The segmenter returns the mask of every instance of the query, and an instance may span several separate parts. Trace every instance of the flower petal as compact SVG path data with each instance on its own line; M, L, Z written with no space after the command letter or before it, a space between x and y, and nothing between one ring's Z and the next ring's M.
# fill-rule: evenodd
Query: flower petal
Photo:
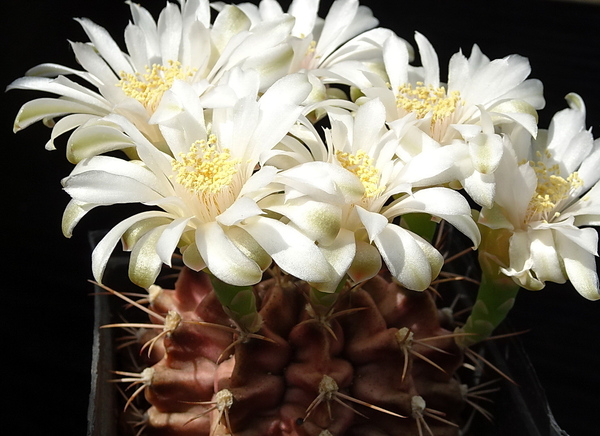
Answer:
M235 245L238 249L250 259L254 261L260 267L262 271L266 270L272 263L272 259L269 255L248 232L238 226L232 226L224 229L227 236Z
M155 247L156 253L164 264L171 266L173 254L181 238L182 233L186 230L188 222L191 220L191 217L185 217L173 220L170 224L165 227L157 242Z
M417 235L394 224L388 224L374 240L377 247L391 274L404 286L409 289L421 291L426 289L430 284L432 280L439 272L443 263L443 256L429 244Z
M310 239L294 228L274 219L263 217L255 217L242 226L273 259L281 269L298 278L310 282L325 282L334 277L335 273L317 246Z
M258 215L260 215L264 213L261 208L257 205L255 201L247 197L239 198L221 214L216 217L216 221L226 226L233 226L248 218Z
M475 170L483 174L492 174L498 166L503 153L503 142L500 136L495 134L490 135L482 133L468 142L470 154Z
M102 27L94 23L90 20L86 18L76 18L76 20L82 27L90 39L95 48L117 74L121 72L134 73L133 68L109 33Z
M304 197L281 204L268 205L268 209L286 217L303 233L312 240L317 242L321 245L327 246L335 240L340 230L342 215L340 207L329 203L313 201L306 197Z
M99 205L93 204L76 202L75 200L71 200L66 207L63 213L62 222L62 226L61 224L63 235L68 238L72 237L72 233L74 228L85 214Z
M427 38L419 32L415 32L415 40L419 49L422 64L425 71L425 76L423 82L428 85L432 85L434 87L439 87L440 78L439 75L439 62L435 50Z
M410 58L406 42L394 34L392 34L385 42L383 48L383 57L386 69L388 75L392 90L397 90L400 86L408 83L408 72L409 58Z
M210 222L200 225L196 231L196 243L199 252L211 273L226 283L236 286L246 286L258 283L262 277L262 271L258 265L252 260L247 257L227 236L219 224L215 222Z
M159 226L146 233L135 245L132 250L130 258L128 274L131 281L141 287L147 288L154 284L157 277L161 269L163 263L156 251L156 245L165 227L166 226Z
M556 249L552 230L548 229L542 229L538 230L530 230L530 255L533 262L533 269L537 278L542 282L550 281L557 283L564 283L566 279L563 273L559 260Z
M241 9L233 5L226 5L220 13L217 16L213 24L211 36L214 44L219 52L223 53L227 45L234 36L250 28L251 23L247 16L243 13Z
M596 270L596 262L594 256L588 252L582 251L580 247L569 239L565 237L559 232L556 233L557 248L563 260L567 275L574 288L584 297L590 300L595 300L600 299L600 293L598 277Z
M333 243L327 246L321 246L321 251L326 259L332 267L335 274L332 274L329 280L323 282L311 283L311 285L320 291L330 293L334 293L340 282L346 274L355 256L356 251L354 233L345 229L341 229Z
M83 114L71 114L73 115L68 115L58 120L52 129L51 136L49 140L45 146L46 150L55 150L54 140L61 135L68 131L79 127L80 126L84 125L88 122L96 119L97 117L93 115ZM69 152L68 149L71 143L67 142L67 153Z
M202 258L199 252L195 243L191 244L181 248L183 259L184 264L191 269L197 272L202 270L206 268L206 264Z
M294 167L278 174L276 181L283 184L291 187L307 195L316 200L336 204L354 203L358 201L362 198L364 191L364 187L358 178L352 173L339 166L324 162L309 162Z
M522 287L529 290L539 290L543 288L545 284L532 275L531 269L533 266L533 261L530 250L530 241L528 232L522 231L517 231L510 237L509 248L509 252L510 266L501 266L500 270L506 275L512 278L518 284Z
M382 260L380 253L376 247L364 241L356 241L356 253L353 261L348 271L349 276L355 283L361 283L375 276L381 270Z
M384 229L388 224L388 219L384 216L379 213L372 212L368 211L358 205L354 207L359 216L361 221L365 228L369 236L370 243L384 230Z
M170 214L159 211L150 211L137 214L122 221L111 229L96 246L92 253L92 272L96 281L101 282L104 271L109 258L116 245L122 236L130 227L143 220L151 218L170 218Z
M22 77L12 82L7 88L7 90L15 89L34 90L48 92L66 97L81 104L87 105L90 111L94 110L101 114L108 114L112 107L98 94L60 75L57 79L53 79L42 77Z
M13 130L15 133L38 121L48 118L54 118L71 113L94 114L98 114L98 109L81 103L64 99L48 98L39 98L25 103L20 109L15 119Z
M84 159L112 151L118 150L135 146L133 141L127 136L113 126L99 125L91 125L76 131L69 138L67 149L67 159L73 163L77 163Z
M134 163L115 158L104 156L96 156L90 159L83 160L75 167L70 176L64 179L62 183L66 192L76 200L83 202L99 204L132 203L141 203L159 200L161 198L159 186L155 175L147 169Z

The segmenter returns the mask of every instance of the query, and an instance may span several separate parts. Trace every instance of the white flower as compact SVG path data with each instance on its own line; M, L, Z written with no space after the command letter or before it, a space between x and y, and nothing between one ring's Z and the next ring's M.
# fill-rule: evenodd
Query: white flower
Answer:
M219 100L218 83L223 74L235 66L258 69L261 73L261 80L264 88L285 74L292 50L284 43L293 25L292 17L282 17L249 31L252 22L237 6L230 5L222 10L211 25L209 0L180 0L180 8L168 2L156 23L147 10L129 1L133 20L124 31L128 54L123 52L105 29L87 19L77 19L90 39L90 43L70 43L78 62L85 69L81 71L54 64L42 64L29 70L26 76L13 82L7 89L28 89L54 93L60 98L39 98L24 104L16 118L14 128L16 132L39 120L51 120L62 117L54 126L47 148L54 149L54 139L65 132L75 129L67 145L67 156L74 164L85 157L118 149L129 148L131 144L118 129L101 119L113 113L125 116L158 148L166 151L167 147L159 129L152 118L164 95L175 83L182 81L192 85L191 92L209 107ZM90 87L85 87L65 76L74 75L88 83Z
M378 21L367 6L359 5L359 0L334 0L324 20L318 16L319 0L293 0L286 14L276 0L261 0L258 6L250 3L243 3L238 6L250 17L254 25L279 19L288 14L296 19L288 42L293 49L293 57L289 65L289 73L304 71L310 75L314 88L311 97L311 101L319 101L332 96L341 96L339 89L326 87L327 84L336 83L350 84L349 78L359 75L362 70L380 71L382 67L382 43L393 33L390 29L376 28ZM224 4L217 1L216 6L221 9Z
M497 205L492 209L483 209L480 219L481 223L491 228L505 228L512 232L509 250L510 265L505 265L502 271L523 287L530 289L542 289L547 281L563 283L568 279L579 293L589 299L600 299L595 259L598 239L595 229L580 226L600 226L600 171L600 140L593 140L591 132L585 129L585 105L577 94L570 94L566 97L571 107L559 112L553 117L549 131L541 131L534 145L534 155L530 162L518 165L515 155L508 146L497 172Z
M378 98L384 103L390 128L394 129L402 139L398 154L406 160L424 150L441 146L450 147L446 152L456 163L453 177L458 180L475 201L490 208L493 200L493 179L491 175L497 166L502 152L501 139L495 135L495 126L517 124L523 126L532 136L536 136L537 126L536 110L543 107L542 87L539 81L531 79L525 80L530 71L529 63L525 58L515 55L491 61L475 45L468 59L460 51L450 59L448 84L441 83L437 55L431 44L423 35L416 33L415 37L421 57L422 67L410 66L411 55L405 42L392 35L384 45L384 58L387 80L373 73L364 72L368 82L357 83L365 96L358 100Z
M107 261L115 245L122 236L125 248L132 251L129 274L133 281L143 286L151 286L163 262L170 265L172 253L178 245L183 253L184 263L196 270L206 268L225 283L242 286L258 283L272 259L284 270L301 279L319 282L329 279L331 269L314 242L295 229L265 215L257 202L272 192L265 188L274 179L277 169L265 165L256 171L263 153L276 145L296 121L302 109L300 105L311 89L304 75L289 75L277 82L257 101L258 74L249 70L242 82L254 83L233 107L213 109L211 119L191 117L184 113L162 129L171 152L165 153L156 148L122 117L112 116L111 121L117 123L135 142L140 161L129 161L107 156L96 156L82 160L62 183L73 199L65 215L65 229L67 234L82 216L94 206L136 202L158 207L163 210L143 212L125 220L113 228L99 244L93 253L93 273L100 280Z
M366 280L379 272L382 257L392 275L408 289L424 290L438 274L443 262L442 256L424 239L394 222L395 218L408 213L426 213L450 222L471 238L476 246L479 241L479 233L471 217L470 207L464 197L454 190L441 187L427 187L428 182L436 177L445 165L437 166L435 152L422 154L406 164L395 156L398 141L393 131L386 130L385 121L385 109L377 99L363 105L353 114L345 110L332 108L328 110L332 128L326 132L327 151L315 151L315 156L325 156L327 161L307 162L280 173L276 180L286 186L286 201L279 211L288 217L293 224L309 234L323 233L317 241L338 273L337 282L315 285L319 290L332 291L346 272L356 281ZM314 211L309 215L295 212L293 205L314 200ZM309 218L322 215L330 218L314 222Z
M361 55L366 55L359 48L365 49L367 45L361 45L359 41L352 39L360 35L367 41L370 34L365 32L377 26L378 22L368 7L360 5L358 0L338 0L334 1L325 19L320 18L318 14L319 0L293 0L287 13L295 19L295 23L291 33L294 50L294 59L290 66L290 71L309 70L324 68L343 59L349 58L359 59ZM274 0L261 0L258 6L247 3L240 6L248 15L256 25L263 22L280 19L284 13L279 3ZM389 36L392 31L380 29L373 34ZM350 46L345 46L349 41L353 41ZM381 53L377 58L381 59Z

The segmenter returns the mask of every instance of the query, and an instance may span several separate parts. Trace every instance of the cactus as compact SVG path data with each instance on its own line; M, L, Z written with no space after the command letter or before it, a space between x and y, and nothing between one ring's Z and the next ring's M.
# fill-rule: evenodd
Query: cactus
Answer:
M317 16L319 1L294 0L286 13L274 0L232 5L204 0L179 0L179 5L168 3L156 23L144 7L128 1L133 18L125 33L125 53L103 28L86 19L78 19L91 43L71 43L84 72L54 64L41 64L7 87L51 92L60 98L38 98L23 105L14 122L15 132L41 120L54 129L45 148L55 149L54 139L71 130L65 153L75 167L61 184L72 198L63 215L63 232L68 238L84 215L100 206L135 202L149 207L112 227L92 252L92 272L98 284L149 315L147 320L116 322L103 327L126 327L147 361L143 367L118 369L114 381L132 384L124 408L138 412L137 434L252 435L457 435L469 425L466 404L490 420L492 414L473 400L492 390L464 358L489 363L470 348L488 338L510 310L520 288L539 290L547 283L571 281L578 293L591 300L600 298L596 268L598 211L600 143L585 126L585 104L576 93L566 96L569 107L555 114L548 130L539 129L537 111L545 106L540 81L528 77L530 63L518 55L490 61L475 45L469 57L458 51L449 62L447 84L441 78L437 53L426 37L416 31L414 38L422 65L414 66L415 48L390 30L376 27L379 21L357 0L335 0L324 20ZM444 265L464 251L448 258L447 225L466 237L478 254L482 277L473 311L463 323L455 321L451 308L454 297L437 285L465 278L462 271L442 271ZM100 283L117 242L130 252L129 279L148 292L139 301ZM163 266L174 267L180 271L176 283L161 287ZM67 78L73 74L88 87ZM144 412L142 394L150 405Z
M120 323L104 327L138 327L144 334L138 334L132 355L143 355L137 375L124 371L118 381L140 385L123 407L139 411L148 406L139 423L148 434L217 435L426 435L458 435L460 425L464 424L465 393L458 373L463 364L464 351L455 341L456 335L446 313L438 307L438 298L433 290L418 292L408 290L396 283L385 269L365 283L354 284L349 281L342 287L327 313L320 315L310 303L310 286L274 268L252 289L261 322L256 333L246 333L220 302L209 275L182 267L172 290L154 285L147 296L134 304L143 309L154 326Z

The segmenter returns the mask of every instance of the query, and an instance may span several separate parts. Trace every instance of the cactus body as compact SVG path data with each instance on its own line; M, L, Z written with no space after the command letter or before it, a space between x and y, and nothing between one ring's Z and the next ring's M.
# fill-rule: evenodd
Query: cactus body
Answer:
M183 269L173 289L162 289L153 295L149 308L159 315L178 313L182 320L155 342L147 364L153 374L145 383L145 396L150 406L144 417L145 433L152 435L234 435L238 436L417 435L427 434L427 426L435 436L458 435L458 424L463 401L460 384L455 375L463 360L463 350L457 346L451 331L441 325L445 317L437 307L433 293L406 291L382 273L361 286L342 290L333 309L326 316L317 316L308 303L310 287L305 283L292 281L288 276L268 277L253 288L262 325L255 335L247 335L232 322L219 302L207 274ZM432 419L428 411L433 410L442 420Z

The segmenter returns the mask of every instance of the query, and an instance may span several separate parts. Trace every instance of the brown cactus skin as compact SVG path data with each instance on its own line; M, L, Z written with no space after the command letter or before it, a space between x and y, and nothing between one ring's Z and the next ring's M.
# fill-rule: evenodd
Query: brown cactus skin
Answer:
M181 322L155 342L149 361L155 374L144 390L146 399L151 406L145 414L145 434L154 435L319 436L331 435L340 436L419 436L418 427L411 408L412 397L420 396L426 400L426 407L443 413L443 419L459 423L463 400L455 373L462 363L463 352L440 322L445 319L437 308L432 293L407 291L398 285L384 272L358 287L342 291L331 317L315 320L307 303L309 286L283 275L267 278L253 288L263 323L258 333L263 339L245 336L242 332L234 333L235 325L226 314L215 295L207 275L183 268L173 289L162 289L154 294L149 308L161 316L175 310L181 317ZM435 436L458 436L458 427L424 417ZM233 402L227 405L215 403L218 393L225 390L232 394ZM404 351L398 337L409 331L414 342ZM365 403L384 409L390 413L368 407ZM158 317L151 317L154 323L161 322ZM407 356L405 377L403 370Z

